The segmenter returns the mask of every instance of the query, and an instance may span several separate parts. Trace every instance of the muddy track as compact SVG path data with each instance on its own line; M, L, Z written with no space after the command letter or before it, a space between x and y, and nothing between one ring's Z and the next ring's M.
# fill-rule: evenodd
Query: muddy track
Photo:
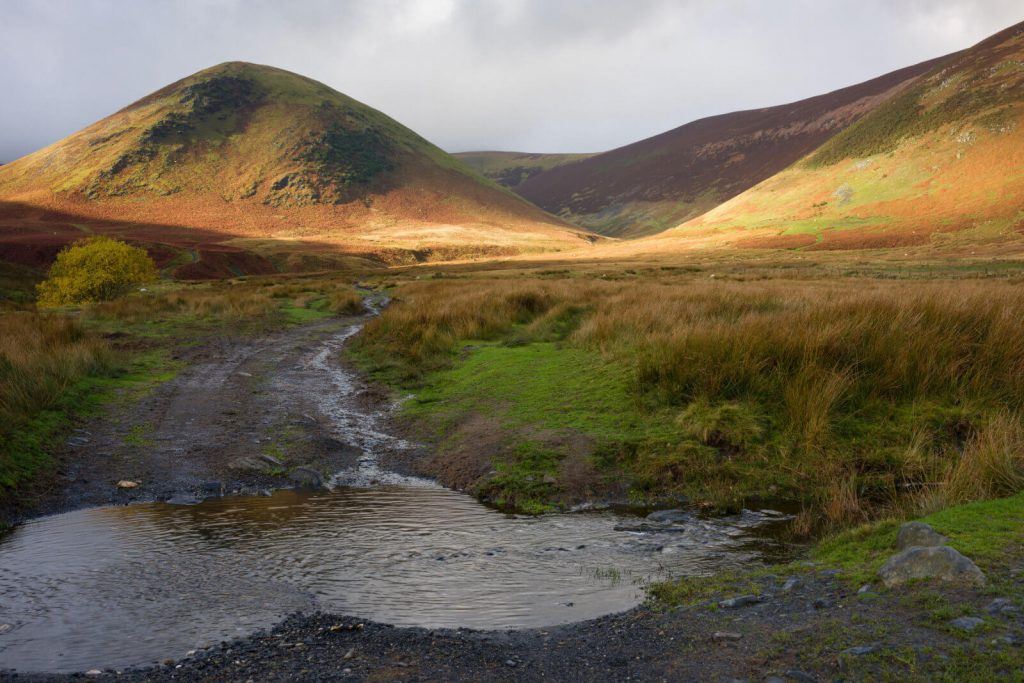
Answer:
M352 413L372 412L373 394L352 372L341 370L340 345L364 323L366 318L340 318L278 331L259 338L230 336L207 339L179 354L185 369L138 400L115 401L100 416L76 428L57 457L62 466L52 486L13 518L20 519L86 507L158 500L188 502L219 495L264 493L272 489L299 485L316 486L318 477L326 482L335 472L357 470L363 451L359 438L340 440L336 423L340 410L325 397L332 396L350 404ZM331 371L347 383L344 393L329 385ZM132 488L118 487L119 482L135 482Z

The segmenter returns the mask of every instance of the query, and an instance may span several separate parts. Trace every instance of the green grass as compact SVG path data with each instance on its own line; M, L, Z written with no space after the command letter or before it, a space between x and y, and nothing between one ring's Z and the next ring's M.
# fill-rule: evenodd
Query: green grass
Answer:
M977 562L982 569L1003 567L1008 549L1024 547L1024 493L1012 496L951 507L921 518L950 539L950 545ZM896 533L900 524L895 520L886 520L854 528L823 540L812 553L814 560L847 571L854 581L870 580L887 558L894 553Z
M0 435L0 447L5 455L0 460L0 498L7 498L21 486L38 476L53 464L52 454L77 421L96 415L106 405L116 400L129 400L174 377L180 367L165 350L153 350L122 361L96 374L83 376L66 388L57 400L9 432ZM126 442L144 441L147 433L145 426L136 426L126 438Z

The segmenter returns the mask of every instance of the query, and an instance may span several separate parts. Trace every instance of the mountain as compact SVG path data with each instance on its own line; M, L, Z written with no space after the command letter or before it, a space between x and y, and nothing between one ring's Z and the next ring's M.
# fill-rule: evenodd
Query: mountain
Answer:
M515 188L528 179L544 171L593 156L593 154L581 153L533 153L494 151L472 151L453 154L456 158L483 175L508 188Z
M532 175L514 188L519 194L548 211L574 223L609 236L632 237L656 233L703 213L789 166L887 100L901 93L942 60L933 60L892 72L864 83L789 104L710 117L695 121L648 139Z
M1024 234L1024 26L1021 22L934 67L915 84L809 154L798 163L705 214L659 236L662 248L675 243L814 249L846 249L883 247L930 248L974 252L983 247L994 253L1005 253L1007 241L1020 242Z
M90 231L112 231L136 241L165 245L169 264L178 259L198 273L193 264L207 253L249 252L250 256L236 258L238 269L256 258L280 268L295 263L295 253L358 255L389 262L565 249L588 244L595 236L567 225L478 174L393 119L314 80L272 67L233 62L212 67L165 87L106 118L39 151L0 167L0 257L43 260L60 244ZM35 240L45 243L29 256Z

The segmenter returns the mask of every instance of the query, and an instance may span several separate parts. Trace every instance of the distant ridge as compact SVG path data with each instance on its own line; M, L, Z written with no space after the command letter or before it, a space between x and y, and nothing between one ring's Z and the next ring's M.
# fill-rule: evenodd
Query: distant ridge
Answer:
M606 235L631 237L659 232L705 212L785 168L893 96L908 88L917 79L949 56L904 68L848 88L784 105L725 114L695 121L644 140L532 175L514 188L518 193L544 209L567 220Z

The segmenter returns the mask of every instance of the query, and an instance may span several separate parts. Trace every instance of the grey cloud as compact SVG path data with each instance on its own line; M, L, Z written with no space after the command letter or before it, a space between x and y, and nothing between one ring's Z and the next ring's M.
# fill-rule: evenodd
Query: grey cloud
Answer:
M388 113L448 150L492 148L534 151L593 151L621 145L711 114L782 103L852 84L909 64L963 48L1023 18L1019 0L596 0L312 0L285 2L278 0L0 0L0 160L9 160L54 141L169 82L212 64L235 59L270 64L308 75Z

